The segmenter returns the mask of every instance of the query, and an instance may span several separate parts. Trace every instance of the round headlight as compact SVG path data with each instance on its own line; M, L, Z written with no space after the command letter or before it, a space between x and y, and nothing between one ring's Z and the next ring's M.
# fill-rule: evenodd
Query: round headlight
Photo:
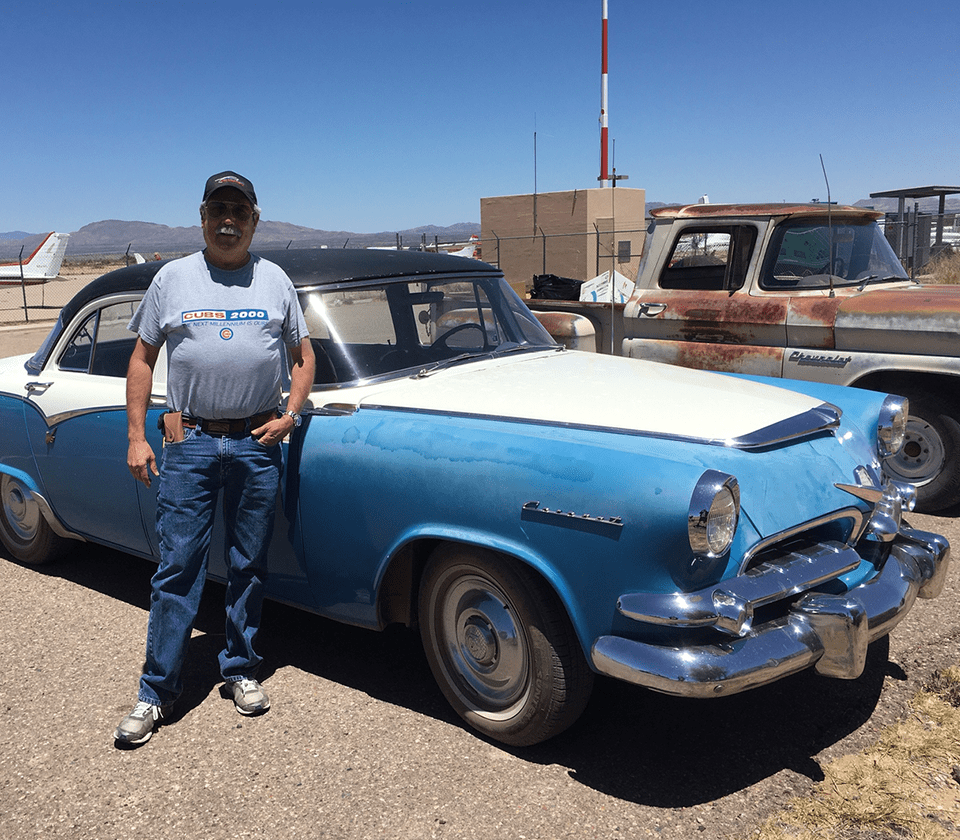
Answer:
M694 553L713 557L721 555L729 549L736 531L739 515L739 488L736 477L709 469L699 479L692 495L688 517L688 532L690 544Z
M887 483L896 493L899 497L903 511L911 512L915 510L918 493L916 486L902 481L891 480Z
M878 452L882 458L887 458L899 452L905 441L909 404L905 398L888 395L882 404L878 421L877 438Z

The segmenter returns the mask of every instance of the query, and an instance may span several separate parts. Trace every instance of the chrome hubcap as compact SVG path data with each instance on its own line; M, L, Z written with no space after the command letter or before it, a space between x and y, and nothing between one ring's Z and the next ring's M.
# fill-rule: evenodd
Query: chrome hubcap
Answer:
M463 631L464 641L464 651L477 665L485 667L492 665L496 659L497 649L496 638L491 627L485 623L478 622L472 618L465 626Z
M445 593L439 612L439 628L442 638L443 654L458 691L468 703L490 717L509 717L513 708L524 700L529 689L530 662L526 638L517 621L514 609L508 597L489 581L475 575L457 579Z

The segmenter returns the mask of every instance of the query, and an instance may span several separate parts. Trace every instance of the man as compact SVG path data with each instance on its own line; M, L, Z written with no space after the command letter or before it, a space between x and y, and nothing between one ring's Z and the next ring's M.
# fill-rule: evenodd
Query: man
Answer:
M159 477L157 512L160 564L153 579L145 658L136 705L114 732L118 744L143 744L182 691L181 671L203 588L217 499L222 494L228 574L226 601L226 645L219 658L226 689L241 714L260 714L269 708L269 699L255 677L261 659L253 648L261 617L267 550L272 531L281 462L279 442L300 423L300 411L313 383L315 359L294 287L281 268L248 252L260 213L253 185L245 178L229 170L208 178L199 210L206 249L161 267L128 327L139 334L127 372L128 466L134 477L150 487L151 475ZM144 432L155 364L164 342L168 352L167 409L163 416L164 443L159 464ZM289 397L283 411L280 405L286 351L291 359Z

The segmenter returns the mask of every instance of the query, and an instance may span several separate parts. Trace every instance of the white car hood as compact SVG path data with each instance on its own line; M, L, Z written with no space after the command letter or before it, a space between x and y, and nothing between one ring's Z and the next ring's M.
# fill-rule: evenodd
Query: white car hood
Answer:
M608 428L665 436L727 441L743 437L818 407L822 401L784 389L717 374L639 360L583 352L570 351L516 356L456 366L422 376L362 387L354 399L358 406L378 406L435 412L507 418L568 425ZM329 402L347 402L339 398Z

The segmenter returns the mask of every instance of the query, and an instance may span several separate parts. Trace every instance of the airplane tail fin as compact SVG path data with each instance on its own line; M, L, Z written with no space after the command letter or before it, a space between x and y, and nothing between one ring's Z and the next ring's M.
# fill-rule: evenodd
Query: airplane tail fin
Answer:
M475 258L477 249L480 243L479 238L475 235L470 236L470 242L464 247L458 250L450 252L451 255L471 258Z
M38 278L51 279L58 276L62 265L67 244L70 234L64 233L51 232L29 258L23 264L23 277L28 278Z

